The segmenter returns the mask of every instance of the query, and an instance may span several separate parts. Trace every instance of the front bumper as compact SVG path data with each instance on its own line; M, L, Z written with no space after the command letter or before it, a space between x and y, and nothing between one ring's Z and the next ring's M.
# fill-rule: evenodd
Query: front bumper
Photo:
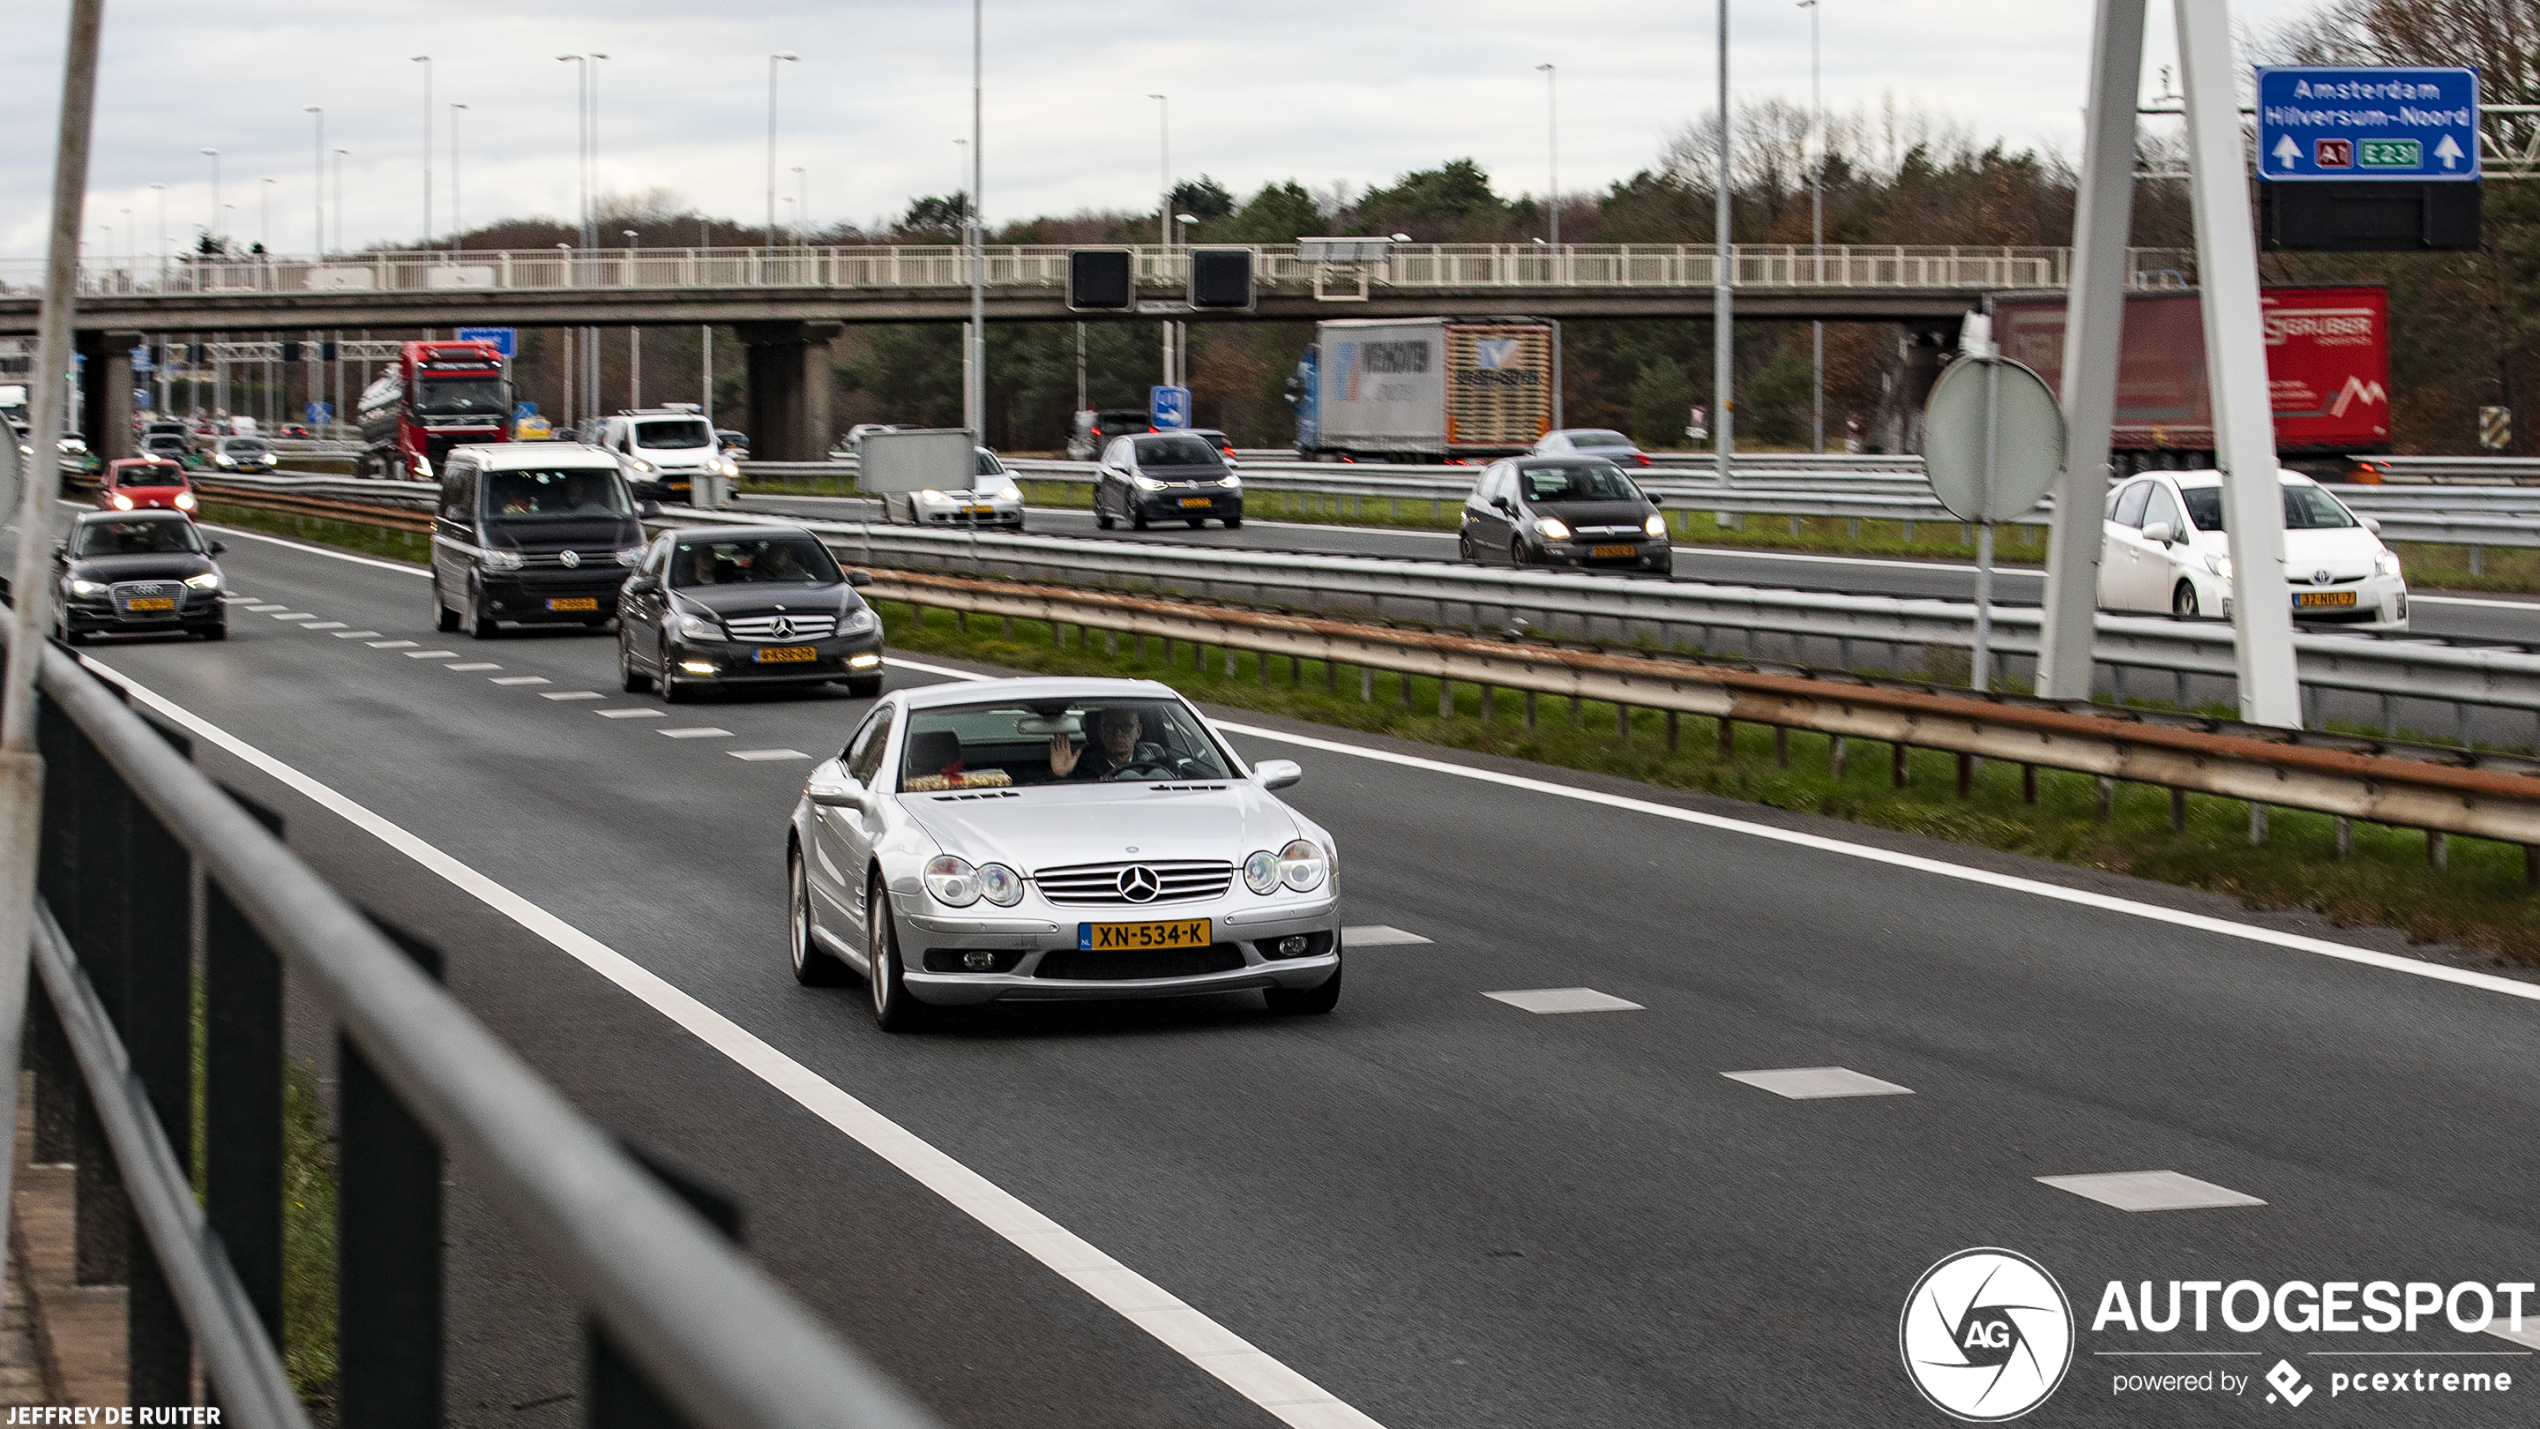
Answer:
M1155 492L1131 491L1131 502L1134 513L1149 521L1196 517L1210 519L1241 518L1243 511L1242 491L1210 487L1190 488L1174 487Z
M812 684L851 678L879 677L883 672L881 627L877 624L872 630L856 635L793 643L791 647L775 642L701 641L675 636L667 647L670 672L682 683L738 686ZM815 654L809 661L760 662L755 656L764 649L809 647ZM690 668L695 665L711 665L710 671Z
M142 634L205 629L225 624L225 611L216 592L188 590L174 612L128 612L117 609L109 597L75 598L64 601L63 612L67 629L79 633L119 633Z
M1053 907L1027 894L1035 909L945 909L923 894L893 892L906 986L919 1000L936 1005L973 1005L993 1002L1121 1000L1200 995L1277 987L1305 990L1323 984L1341 964L1340 908L1336 897L1258 898L1238 890L1236 895L1186 904L1125 906ZM1210 917L1215 941L1207 947L1160 954L1088 956L1078 947L1081 922L1177 921ZM967 953L991 953L994 970L958 972ZM1305 938L1308 948L1302 955L1278 956L1276 946L1291 936Z
M1665 568L1672 563L1670 538L1640 535L1574 539L1563 541L1537 540L1536 550L1544 563L1582 568L1651 569ZM1616 554L1627 547L1630 554Z
M482 614L495 619L523 623L597 623L615 616L621 587L630 572L628 568L611 565L600 571L588 566L576 571L541 571L481 575L479 581ZM559 610L554 603L572 603ZM578 605L582 601L593 602L588 608Z
M977 528L1007 528L1020 530L1024 523L1023 503L988 500L957 500L935 503L917 500L910 507L915 524L926 525Z

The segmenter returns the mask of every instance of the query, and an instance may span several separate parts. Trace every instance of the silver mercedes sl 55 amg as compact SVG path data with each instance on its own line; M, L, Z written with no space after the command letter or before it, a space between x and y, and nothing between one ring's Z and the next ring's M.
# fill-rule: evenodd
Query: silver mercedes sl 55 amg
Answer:
M798 981L821 986L863 973L877 1023L893 1031L918 1023L932 1007L993 1002L1141 998L1261 989L1274 1012L1325 1012L1337 1004L1343 970L1336 852L1330 834L1273 795L1302 776L1295 762L1268 759L1250 767L1180 694L1154 681L1025 678L929 686L885 695L835 758L816 766L792 814L788 839L790 959Z

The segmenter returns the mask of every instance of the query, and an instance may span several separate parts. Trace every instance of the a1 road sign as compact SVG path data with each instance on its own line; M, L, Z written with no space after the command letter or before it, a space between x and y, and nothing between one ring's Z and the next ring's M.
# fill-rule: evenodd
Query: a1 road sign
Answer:
M2415 181L2472 181L2479 178L2477 70L2463 67L2296 67L2259 68L2257 111L2260 178L2271 181L2346 181L2380 179Z

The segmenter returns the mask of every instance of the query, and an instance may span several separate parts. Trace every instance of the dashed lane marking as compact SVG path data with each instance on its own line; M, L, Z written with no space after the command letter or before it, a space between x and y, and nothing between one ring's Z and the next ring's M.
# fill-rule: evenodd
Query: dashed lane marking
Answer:
M2129 1212L2258 1206L2268 1204L2262 1199L2170 1170L2036 1177L2040 1183Z
M733 731L712 727L688 727L682 728L657 730L657 733L676 739L689 739L715 737L730 737Z
M267 603L251 605L244 607L249 611L256 613L265 613L288 609L285 605Z
M530 676L511 676L495 678L489 681L499 686L524 686L550 683L546 677Z
M728 756L748 762L759 762L813 759L814 755L791 749L727 750Z
M317 622L301 626L302 629L311 631L324 630L337 630L343 628L345 622Z
M1384 925L1353 926L1342 929L1343 946L1354 949L1363 947L1397 945L1424 945L1432 943L1431 939L1397 928Z
M445 650L410 650L406 652L408 658L424 660L454 659L458 658L458 652Z
M1484 996L1531 1013L1546 1014L1635 1010L1644 1010L1641 1005L1588 988L1561 988L1486 992Z
M470 662L441 666L446 671L472 671L495 670L503 668L499 663L489 662Z
M532 901L350 798L146 688L126 682L132 697L361 829L606 979L1027 1254L1292 1429L1383 1429L1373 1419L999 1186L699 1000ZM113 673L92 659L89 668Z
M300 612L284 612L272 614L268 617L281 621L295 622L315 620L319 617L312 613Z
M614 719L645 719L666 717L666 711L639 707L598 710L592 712L600 717Z
M348 630L335 633L335 638L342 639L367 639L379 637L382 633L374 630Z
M1912 1095L1912 1089L1840 1067L1815 1067L1758 1070L1722 1073L1725 1077L1793 1100L1875 1096Z
M386 640L369 642L370 648L379 649L411 649L418 643L410 640Z
M565 691L543 693L542 697L550 700L567 701L596 700L606 698L603 693L591 691Z

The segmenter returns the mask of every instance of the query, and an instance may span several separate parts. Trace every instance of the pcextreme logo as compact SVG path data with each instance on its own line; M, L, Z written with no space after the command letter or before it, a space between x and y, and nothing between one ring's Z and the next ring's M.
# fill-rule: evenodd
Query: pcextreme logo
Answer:
M2074 1316L2069 1302L2055 1278L2034 1260L2011 1250L1987 1247L1963 1250L1928 1268L1909 1294L1899 1325L1900 1352L1908 1375L1927 1400L1952 1417L1973 1422L1998 1422L2020 1417L2044 1402L2065 1378L2075 1352Z

